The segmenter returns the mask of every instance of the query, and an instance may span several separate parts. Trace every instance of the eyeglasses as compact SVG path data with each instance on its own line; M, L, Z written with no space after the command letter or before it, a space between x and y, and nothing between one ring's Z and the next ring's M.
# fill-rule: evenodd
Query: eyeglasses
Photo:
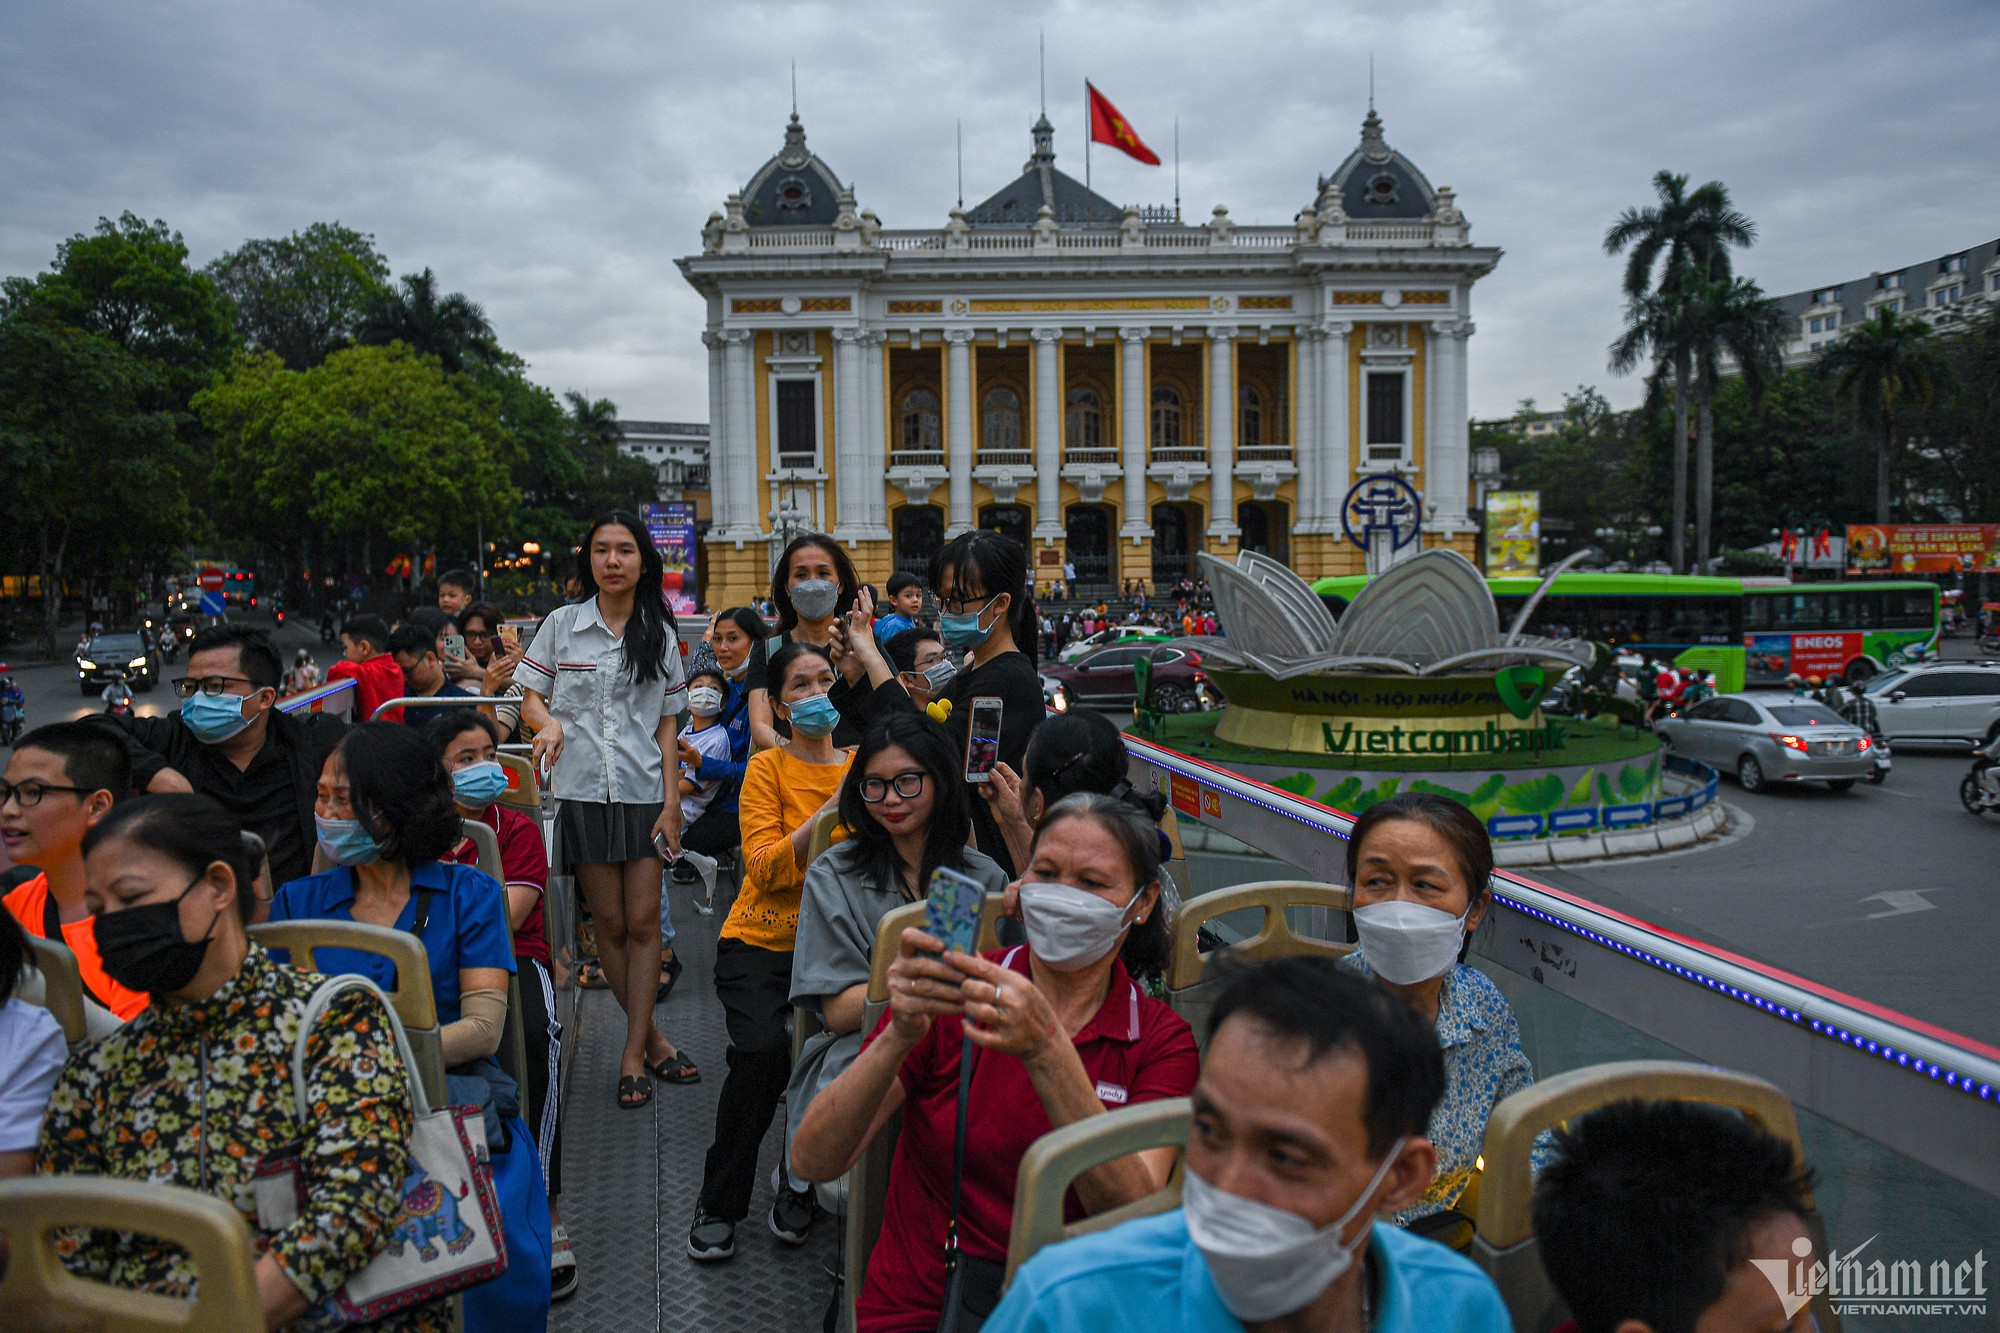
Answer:
M863 801L869 804L884 802L892 786L895 794L904 799L914 799L923 792L928 775L922 771L906 771L887 779L876 777L864 777L859 784L859 792Z
M970 610L982 611L994 601L1001 594L997 593L979 597L963 598L965 597L939 598L940 609L947 614L960 615L966 614Z
M182 677L175 680L173 686L177 696L183 699L189 698L198 691L209 696L219 696L228 693L227 686L234 683L240 683L251 686L254 691L258 687L255 682L245 678L222 676L209 676L200 678Z
M496 637L495 633L475 631L468 629L463 631L463 637L468 641L490 641Z
M17 784L9 783L0 778L0 807L4 807L9 800L14 800L24 809L38 805L47 791L60 791L86 795L96 789L76 786L43 783L37 780L30 780Z

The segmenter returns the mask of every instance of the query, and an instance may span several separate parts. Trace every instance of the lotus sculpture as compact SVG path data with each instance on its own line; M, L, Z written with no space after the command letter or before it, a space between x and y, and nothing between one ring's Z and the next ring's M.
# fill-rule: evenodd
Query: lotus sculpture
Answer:
M1333 672L1397 674L1420 677L1503 670L1511 666L1533 664L1553 668L1553 674L1592 663L1592 648L1581 640L1553 640L1520 632L1540 590L1508 631L1500 630L1498 610L1484 578L1469 560L1445 548L1423 552L1372 578L1338 620L1301 577L1286 566L1254 552L1243 551L1232 564L1203 552L1197 555L1226 638L1200 640L1197 647L1215 668L1257 671L1279 680Z

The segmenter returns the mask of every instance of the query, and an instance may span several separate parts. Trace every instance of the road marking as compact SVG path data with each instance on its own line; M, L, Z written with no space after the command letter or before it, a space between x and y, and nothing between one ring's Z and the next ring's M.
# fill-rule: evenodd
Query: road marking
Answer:
M1868 920L1879 919L1934 910L1935 906L1924 897L1924 891L1906 890L1895 890L1874 894L1859 900L1862 905L1872 902L1882 902L1889 910L1869 914L1861 919Z

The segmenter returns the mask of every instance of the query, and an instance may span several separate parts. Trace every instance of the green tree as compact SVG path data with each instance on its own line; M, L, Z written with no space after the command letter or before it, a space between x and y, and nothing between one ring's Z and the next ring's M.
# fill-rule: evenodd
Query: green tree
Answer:
M214 261L204 271L235 303L238 329L246 344L275 352L290 369L311 369L353 339L370 306L389 295L390 266L375 248L372 236L335 223L321 222L286 237L250 240Z
M1876 431L1874 522L1887 523L1891 518L1891 484L1895 458L1897 413L1930 403L1943 373L1932 329L1922 318L1904 318L1887 308L1876 318L1856 325L1843 337L1822 351L1818 363L1840 396L1850 401Z
M1939 516L1961 521L1990 521L2000 516L2000 304L1965 302L1954 308L1938 326L1943 390L1913 415L1913 433L1928 442L1923 454L1923 488L1944 498L1950 512Z
M419 273L405 275L397 288L382 292L371 302L356 331L356 341L365 345L384 345L399 341L419 353L435 357L447 373L458 374L474 363L496 364L504 356L482 307L460 292L440 295L435 274L427 267Z
M1696 465L1697 569L1708 573L1713 525L1714 485L1715 400L1722 380L1722 356L1727 355L1742 378L1753 404L1782 368L1782 352L1789 321L1776 302L1766 298L1756 283L1743 278L1706 282L1686 295L1683 326L1695 370L1694 381L1697 433Z
M1673 570L1683 573L1687 506L1687 452L1690 391L1695 355L1685 307L1689 293L1699 285L1733 277L1728 245L1751 245L1755 235L1754 224L1732 206L1725 186L1711 181L1689 192L1685 175L1662 171L1653 178L1658 204L1624 211L1607 232L1603 242L1607 255L1630 249L1622 285L1627 299L1627 330L1611 345L1610 364L1615 373L1626 373L1647 355L1670 373L1675 425L1675 475L1671 549Z

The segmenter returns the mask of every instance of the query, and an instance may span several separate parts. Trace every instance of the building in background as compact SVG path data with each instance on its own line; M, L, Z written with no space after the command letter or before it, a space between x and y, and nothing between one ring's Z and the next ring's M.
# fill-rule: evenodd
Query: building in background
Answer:
M1498 249L1474 247L1456 199L1388 145L1372 109L1357 144L1289 225L1239 226L1220 205L1203 225L1181 225L1171 211L1115 205L1056 168L1052 125L1039 119L1023 174L976 206L954 208L942 229L890 231L809 147L795 114L781 148L703 228L701 252L678 263L708 305L712 520L705 551L711 605L745 599L767 584L775 549L797 531L827 530L851 551L863 579L882 584L894 569L920 569L948 536L980 526L1005 531L1028 545L1035 579L1046 583L1071 564L1084 591L1180 578L1197 549L1228 557L1247 546L1285 561L1308 577L1361 571L1364 557L1342 538L1343 497L1358 479L1393 472L1423 495L1422 544L1474 552L1466 383L1472 285L1500 260Z
M702 520L709 518L711 505L709 478L709 426L705 423L691 423L618 420L623 451L656 467L661 501L693 501Z
M1775 297L1792 325L1784 356L1788 367L1806 363L1852 325L1876 318L1884 311L1935 318L1965 303L2000 301L2000 240L1896 270L1872 274L1867 277Z

